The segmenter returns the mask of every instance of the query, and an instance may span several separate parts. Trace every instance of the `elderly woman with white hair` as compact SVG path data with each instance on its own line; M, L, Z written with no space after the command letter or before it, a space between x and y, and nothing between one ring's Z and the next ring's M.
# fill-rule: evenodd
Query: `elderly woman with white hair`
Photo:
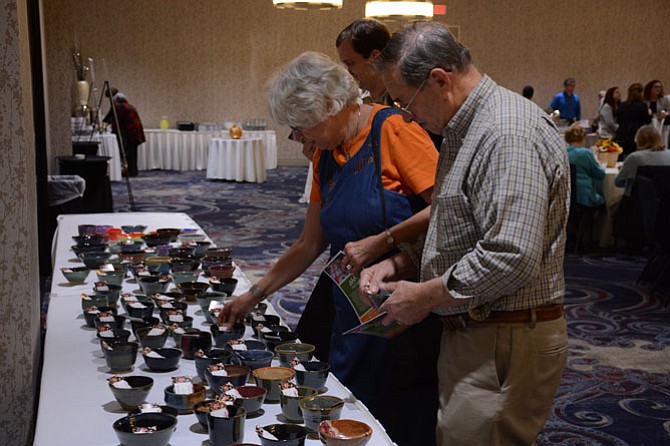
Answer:
M417 124L404 121L407 111L375 104L360 104L357 81L343 67L321 53L305 52L290 62L269 83L268 100L273 121L291 128L296 139L315 143L313 187L301 236L276 263L271 270L247 292L228 303L221 312L220 321L229 324L242 320L258 302L300 276L330 244L331 257L344 249L347 243L369 237L370 261L396 250L397 243L414 241L427 227L427 204L431 200L438 153L426 133ZM333 283L332 290L335 312L328 359L332 373L358 397L384 425L392 439L400 445L433 444L437 404L437 380L435 372L441 327L436 320L427 320L389 339L366 335L341 335L359 323L355 312L339 288ZM355 272L363 266L350 256L345 257L343 265ZM379 240L391 249L378 250ZM423 213L410 218L425 207Z

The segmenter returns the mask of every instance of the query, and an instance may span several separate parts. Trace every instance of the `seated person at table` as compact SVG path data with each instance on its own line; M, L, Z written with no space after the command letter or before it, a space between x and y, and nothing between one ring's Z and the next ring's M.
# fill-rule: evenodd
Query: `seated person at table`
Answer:
M597 161L592 151L585 147L586 131L581 127L577 125L573 125L565 132L565 140L569 145L567 149L569 162L576 166L577 204L587 207L598 207L604 203L604 198L598 191L598 184L605 176L605 170Z
M349 242L384 232L385 219L393 231L431 200L438 154L426 132L415 123L406 123L400 110L375 104L360 104L357 82L344 67L321 53L306 52L287 64L270 82L268 96L271 115L277 124L291 127L297 139L315 142L313 186L302 232L298 240L286 251L269 272L245 293L226 303L218 320L228 325L243 320L258 302L299 277L329 245L331 258ZM382 423L398 445L434 445L438 394L436 366L442 328L437 319L429 318L390 339L367 335L342 335L345 331L358 325L359 320L340 288L333 283L331 287L335 312L328 359L333 374L359 398ZM399 236L410 242L427 228L427 218L420 222L413 234L396 232L387 240L391 245L399 242ZM356 268L346 256L340 265L345 271ZM324 311L324 320L330 316Z
M635 136L636 151L630 154L625 160L615 180L615 185L619 187L626 187L625 195L630 195L633 183L639 166L670 166L670 151L663 146L658 130L651 125L641 126Z

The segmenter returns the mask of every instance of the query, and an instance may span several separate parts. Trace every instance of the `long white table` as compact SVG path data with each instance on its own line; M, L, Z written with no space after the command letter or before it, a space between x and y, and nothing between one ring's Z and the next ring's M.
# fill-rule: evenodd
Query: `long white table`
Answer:
M34 444L36 446L63 446L67 445L108 446L119 444L112 427L113 422L125 415L108 388L107 379L112 376L108 371L93 329L87 328L82 316L80 293L90 292L95 280L95 273L91 272L85 284L73 286L67 283L59 269L63 266L79 266L74 254L70 249L79 224L102 224L114 226L144 224L151 230L167 227L202 229L187 215L180 213L115 213L111 214L89 214L61 215L58 219L58 228L54 237L54 269L44 351L44 359ZM386 446L393 445L380 424L373 418L363 404L352 396L348 390L331 375L326 384L328 394L347 399L341 418L352 418L367 422L374 430L369 446ZM155 380L147 401L164 404L163 390L170 384L172 376L196 375L194 362L181 358L178 370L168 373L155 373L146 368L139 353L134 368L128 375L150 376ZM177 427L170 444L174 446L207 444L208 434L201 428L193 414L179 416ZM254 429L255 425L265 425L279 422L280 406L276 404L263 404L264 414L245 423L244 442L260 443ZM191 305L187 313L194 317L194 327L209 330L197 305ZM238 294L247 290L251 283L238 267L234 273L239 282L237 289ZM125 280L124 293L136 290L138 285ZM306 446L320 446L320 441L307 439ZM245 337L251 334L249 328Z
M182 131L170 129L166 130L156 129L145 129L146 142L138 148L138 169L143 170L151 170L155 169L184 171L189 170L202 170L207 169L209 144L212 138L221 138L228 135L228 131ZM265 169L273 169L277 167L277 147L276 134L274 130L266 130L262 131L244 131L243 136L247 138L260 138L265 152Z
M253 138L243 137L239 139L227 138L211 138L209 145L206 179L215 179L232 180L240 182L244 181L261 183L266 181L265 160L265 153L261 138Z

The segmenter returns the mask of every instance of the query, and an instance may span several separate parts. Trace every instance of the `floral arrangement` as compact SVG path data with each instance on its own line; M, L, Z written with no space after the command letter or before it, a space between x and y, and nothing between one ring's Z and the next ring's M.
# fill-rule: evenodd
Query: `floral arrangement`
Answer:
M597 141L596 145L598 152L603 153L613 153L620 154L624 151L621 146L612 140L612 138L601 138Z

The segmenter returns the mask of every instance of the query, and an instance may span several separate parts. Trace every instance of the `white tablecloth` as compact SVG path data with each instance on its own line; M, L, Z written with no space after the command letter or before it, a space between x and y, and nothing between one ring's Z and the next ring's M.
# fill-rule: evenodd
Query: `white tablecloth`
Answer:
M265 163L265 152L261 138L250 138L244 137L239 139L225 138L212 138L209 143L208 164L206 178L211 179L218 179L255 182L261 183L266 180Z
M109 390L107 380L111 375L101 354L94 330L86 326L82 316L80 293L91 291L96 275L92 271L84 285L68 285L60 270L61 266L80 266L70 248L73 243L71 236L76 235L78 224L106 224L115 226L145 224L150 231L162 227L191 228L201 229L188 215L180 213L111 213L62 215L58 219L59 225L54 238L55 258L45 343L40 395L34 441L34 446L111 446L119 443L112 427L113 422L125 415ZM327 393L349 399L340 417L359 419L369 424L374 430L369 446L392 445L383 429L360 402L351 397L349 391L331 376L326 383ZM128 375L152 376L154 383L147 400L164 404L163 389L169 385L172 376L196 375L194 361L181 358L178 370L167 373L150 372L139 353L134 368ZM208 435L199 425L194 414L179 415L177 427L170 444L175 446L207 444ZM263 404L264 415L245 421L245 442L260 443L253 427L278 422L279 404ZM194 327L210 331L197 304L189 306L188 314L194 317ZM234 275L239 281L236 294L246 291L251 284L238 267ZM125 280L123 292L130 292L138 288L137 284ZM306 446L316 446L322 444L317 440L307 439ZM173 341L169 340L167 345L172 347Z
M596 234L599 234L599 243L600 247L611 247L614 243L613 234L613 217L617 207L623 196L625 188L618 187L613 183L620 169L614 167L612 168L606 168L606 175L602 182L602 193L605 200L605 207L606 211L596 223Z
M228 131L185 131L173 130L145 129L146 142L138 148L138 169L143 170L161 169L166 170L203 170L207 168L209 143L212 138L219 137L224 137L228 135ZM277 151L276 134L272 129L263 131L245 131L242 136L250 138L261 138L266 160L266 169L277 168Z
M109 133L98 133L91 136L82 136L77 138L73 138L73 141L99 141L100 143L98 151L98 156L108 156L111 158L108 163L109 167L108 171L109 175L110 181L121 181L122 177L121 158L118 143L115 134Z

